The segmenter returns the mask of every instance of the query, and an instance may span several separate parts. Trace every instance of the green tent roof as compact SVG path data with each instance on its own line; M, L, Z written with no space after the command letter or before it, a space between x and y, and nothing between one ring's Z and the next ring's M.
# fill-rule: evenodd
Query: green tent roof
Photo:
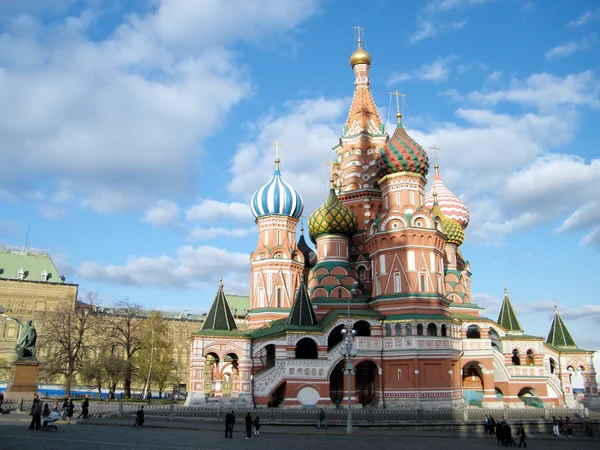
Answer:
M221 279L218 291L208 314L202 327L202 331L216 330L221 331L238 331L234 318L226 298L223 288L223 284Z
M547 343L554 346L572 347L576 347L576 344L559 313L557 307L555 307L554 317L546 342Z
M503 301L497 322L498 324L508 331L517 332L523 332L511 302L506 288L505 288Z
M0 248L0 279L21 279L27 281L42 281L54 283L64 283L59 274L48 252L30 249L19 249L10 247Z
M318 321L308 294L304 280L302 280L299 287L296 292L295 300L287 320L287 324L302 326L309 326L316 325Z

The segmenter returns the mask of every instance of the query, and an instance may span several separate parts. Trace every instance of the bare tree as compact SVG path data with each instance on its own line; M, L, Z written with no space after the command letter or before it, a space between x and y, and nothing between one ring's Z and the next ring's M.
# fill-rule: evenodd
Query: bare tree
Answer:
M46 358L41 370L47 378L63 377L66 393L68 397L76 375L81 369L85 359L88 339L92 328L93 321L90 317L90 307L78 302L74 310L46 313L46 325L44 329L44 333L40 339L40 347L46 350Z
M122 348L125 361L125 367L123 381L124 393L127 398L131 398L131 390L132 378L135 370L133 358L140 349L142 345L140 328L143 323L143 306L125 299L117 302L115 306L115 316L111 317L111 325L112 337L120 348Z

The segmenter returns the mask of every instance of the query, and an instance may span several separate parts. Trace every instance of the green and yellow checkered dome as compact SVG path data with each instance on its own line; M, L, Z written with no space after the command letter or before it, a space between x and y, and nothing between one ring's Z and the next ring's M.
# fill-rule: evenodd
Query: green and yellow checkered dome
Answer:
M437 201L437 194L438 193L434 192L434 204L431 211L433 215L438 217L442 223L444 229L444 233L447 238L447 243L454 244L458 247L464 242L464 230L460 223L454 219L448 217L444 214L439 205Z
M314 243L318 237L324 234L338 234L345 235L349 237L355 234L358 228L358 221L354 213L344 206L339 200L332 186L327 200L318 208L314 211L310 217L308 225L309 233L311 239Z

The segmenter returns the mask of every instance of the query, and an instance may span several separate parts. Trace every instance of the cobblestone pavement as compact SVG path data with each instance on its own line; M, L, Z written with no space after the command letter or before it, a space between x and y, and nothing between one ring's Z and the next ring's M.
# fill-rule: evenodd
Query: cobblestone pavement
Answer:
M309 429L296 428L284 433L284 429L264 430L260 436L246 440L242 427L236 427L233 440L225 438L223 433L216 430L204 430L152 428L135 429L131 427L109 425L105 426L73 425L60 424L57 432L30 431L26 421L2 421L0 423L0 449L5 450L28 448L38 448L46 450L63 450L67 448L105 450L126 449L249 449L263 449L286 450L354 448L368 450L386 448L421 449L474 449L497 448L496 440L491 438L448 436L442 436L425 432L420 435L403 435L400 431L396 436L392 430L386 430L385 435L374 430L368 435L366 430L354 436L343 435L344 429L329 429L327 434L318 434ZM598 449L598 439L575 439L534 436L529 441L529 448L558 449Z

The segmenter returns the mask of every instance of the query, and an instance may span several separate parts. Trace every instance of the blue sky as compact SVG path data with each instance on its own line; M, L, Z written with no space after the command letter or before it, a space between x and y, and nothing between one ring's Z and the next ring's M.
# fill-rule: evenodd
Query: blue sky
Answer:
M124 297L158 309L206 311L215 295L220 267L229 293L248 293L248 256L256 244L256 231L248 204L251 194L272 176L275 139L282 143L282 171L284 178L304 195L307 215L327 197L328 167L352 98L353 74L347 61L355 46L354 26L364 27L364 44L372 56L371 87L383 119L393 123L388 92L397 89L406 95L403 110L408 132L426 148L437 144L443 181L466 202L472 216L461 251L471 263L474 300L487 308L486 315L496 319L505 277L520 319L529 334L548 334L554 296L579 346L600 349L600 341L592 331L600 324L596 282L600 242L600 167L598 130L600 102L599 42L600 8L596 1L434 0L428 2L304 0L155 0L114 3L91 0L87 2L30 0L0 5L0 243L23 246L29 226L29 246L51 250L56 265L83 291L98 292L104 304Z

